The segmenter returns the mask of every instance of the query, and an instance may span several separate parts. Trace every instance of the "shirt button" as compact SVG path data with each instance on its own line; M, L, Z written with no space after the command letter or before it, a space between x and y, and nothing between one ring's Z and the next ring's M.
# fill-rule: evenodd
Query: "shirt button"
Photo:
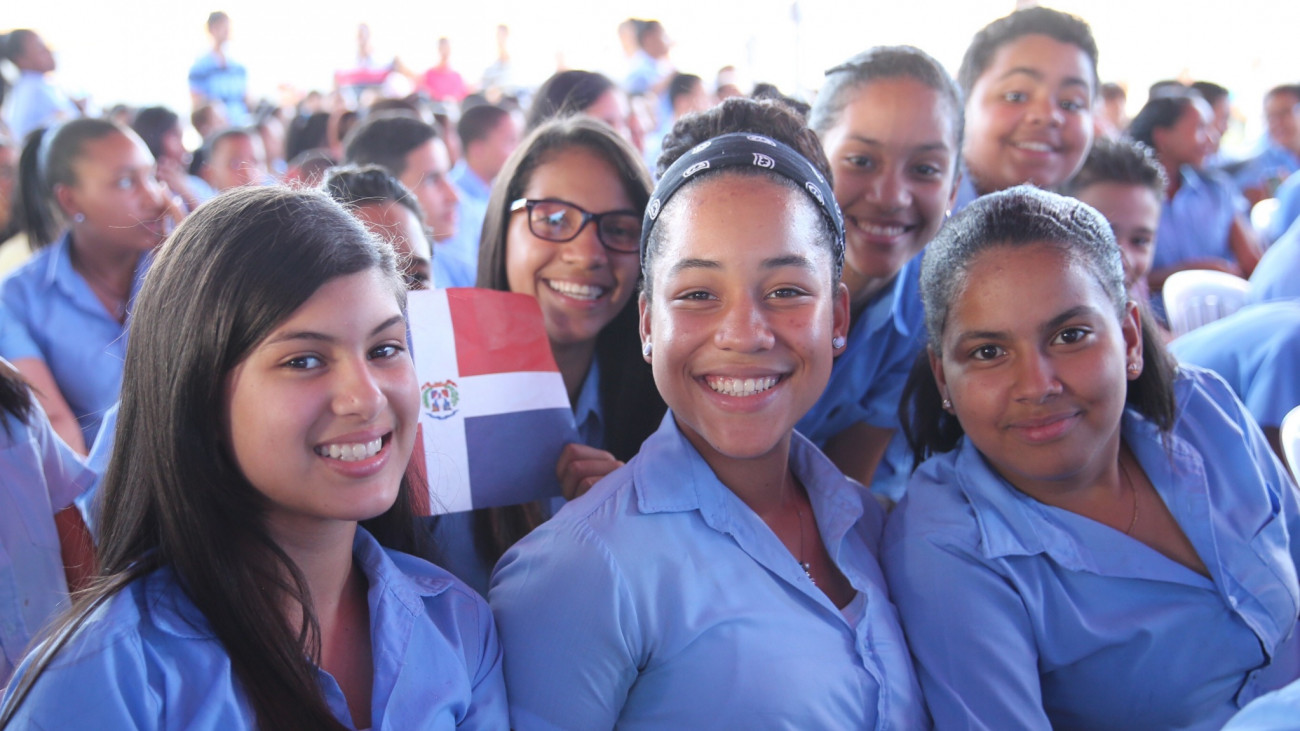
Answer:
M1239 604L1238 599L1234 596L1229 596L1229 603L1232 608L1236 609Z

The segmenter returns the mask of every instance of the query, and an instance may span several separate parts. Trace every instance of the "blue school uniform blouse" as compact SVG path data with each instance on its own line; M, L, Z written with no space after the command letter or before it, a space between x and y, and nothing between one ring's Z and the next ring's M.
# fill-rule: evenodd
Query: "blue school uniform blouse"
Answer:
M93 614L44 672L15 716L15 728L79 728L91 720L96 729L237 729L254 727L256 718L233 672L226 650L212 634L206 620L179 587L170 569L160 569L128 585ZM490 611L483 600L444 571L411 556L384 549L363 529L358 527L353 552L367 579L374 667L371 719L373 729L506 728L506 702L501 671L501 654ZM318 668L320 688L336 718L347 728L353 727L344 696L333 676Z
M1229 246L1229 231L1235 217L1244 207L1244 200L1230 182L1219 173L1210 171L1199 171L1185 166L1180 170L1181 186L1172 198L1163 202L1157 233L1153 269L1168 269L1190 259L1215 257L1232 262L1236 259Z
M0 296L13 319L25 327L36 350L6 354L9 359L35 357L45 362L82 429L86 445L93 444L103 413L118 400L127 342L127 327L113 317L92 291L84 278L73 269L70 254L70 237L66 235L41 250L0 284ZM150 257L144 256L137 267L132 297L140 285Z
M53 515L69 505L89 484L94 475L82 463L81 459L56 436L38 402L34 407L26 424L11 414L0 415L0 651L0 687L6 683L31 642L49 620L67 605L68 593L59 539Z
M1300 298L1300 220L1289 228L1264 254L1250 278L1250 291L1247 299L1253 302Z
M902 391L915 358L925 343L924 313L919 291L920 258L918 254L901 269L891 286L870 302L851 325L845 350L836 358L828 384L821 398L797 424L797 430L823 449L828 440L856 423L899 430L898 409ZM883 456L870 485L872 491L896 500L902 497L911 468L910 452L891 446ZM896 431L895 441L903 441Z
M1278 690L1268 693L1253 701L1236 715L1223 727L1223 731L1294 731L1300 727L1300 680Z
M1278 429L1287 412L1300 404L1300 300L1282 300L1248 306L1228 317L1211 323L1179 337L1171 343L1170 349L1180 362L1212 370L1225 380L1259 425Z
M1209 579L1115 529L1025 496L996 474L966 437L954 450L926 461L914 476L905 499L891 515L884 540L884 566L914 654L922 687L937 728L998 729L1099 728L1111 729L1218 729L1245 703L1300 676L1300 647L1295 630L1300 601L1296 572L1300 518L1296 489L1247 413L1222 381L1207 371L1182 368L1175 384L1178 414L1168 436L1131 408L1123 413L1122 436L1211 574Z
M637 456L507 551L494 571L490 596L507 657L506 674L514 729L678 728L921 729L929 727L908 652L875 556L883 510L865 490L842 475L806 438L793 434L790 467L805 486L827 551L860 595L843 611L834 606L765 523L719 480L677 427L671 410Z

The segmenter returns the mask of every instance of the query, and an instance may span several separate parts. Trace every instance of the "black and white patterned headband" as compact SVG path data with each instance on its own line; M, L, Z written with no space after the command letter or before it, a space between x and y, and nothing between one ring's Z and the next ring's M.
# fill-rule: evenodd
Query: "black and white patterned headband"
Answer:
M661 210L680 189L706 171L712 172L728 168L755 168L772 171L794 182L809 195L829 222L836 238L834 246L834 269L837 280L842 269L845 237L843 218L830 184L809 160L790 146L761 135L746 133L729 133L704 141L680 157L660 178L644 214L640 251L641 264L644 269L649 238Z

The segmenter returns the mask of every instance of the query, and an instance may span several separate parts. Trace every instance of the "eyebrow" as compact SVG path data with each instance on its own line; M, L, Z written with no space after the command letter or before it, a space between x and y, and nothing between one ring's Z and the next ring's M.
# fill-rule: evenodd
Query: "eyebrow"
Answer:
M809 270L816 269L807 257L795 254L764 259L760 265L765 269L772 269L792 266ZM675 275L683 271L699 269L719 270L723 269L723 264L715 260L696 258L687 258L676 263L669 269L669 275Z
M330 335L318 332L305 330L285 332L268 339L267 344L272 344L295 340L306 340L328 342L333 342L337 339ZM372 337L399 323L405 325L405 318L401 315L395 315L374 328L368 335Z
M1002 75L998 80L1004 80L1018 74L1026 75L1037 81L1041 81L1045 80L1045 75L1036 69L1029 67L1014 67ZM1077 77L1068 77L1063 80L1062 85L1075 86L1081 86L1091 91L1091 85L1087 80Z
M951 149L949 145L942 141L934 141L915 146L913 150L928 151L932 150L939 151L947 151ZM885 146L884 142L870 138L855 134L851 134L850 138L863 144L875 146Z
M1062 325L1069 321L1085 315L1094 315L1098 313L1096 309L1088 305L1078 305L1060 313L1043 324L1039 331L1046 332L1051 332L1057 329ZM1003 331L982 331L969 331L962 333L957 337L956 342L960 343L970 340L993 340L997 341L1010 339L1010 333Z

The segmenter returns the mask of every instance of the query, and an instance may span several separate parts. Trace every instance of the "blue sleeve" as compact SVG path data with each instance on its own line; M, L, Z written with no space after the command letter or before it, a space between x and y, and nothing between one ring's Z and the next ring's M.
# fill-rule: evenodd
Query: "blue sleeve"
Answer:
M11 361L26 358L35 358L44 360L43 355L35 342L31 337L24 322L20 320L18 314L9 308L4 302L0 302L0 356Z
M1300 329L1288 328L1288 333L1279 332L1270 337L1265 351L1258 356L1257 369L1252 378L1246 379L1245 391L1240 397L1260 426L1278 428L1290 409L1300 404L1300 368L1296 368L1300 360Z
M470 711L459 723L467 728L508 728L508 708L503 666L503 654L492 613L487 603L476 596L477 602L479 635L480 641L477 668L471 668L473 692Z
M86 728L92 719L94 728L101 731L162 728L162 701L149 683L149 671L141 645L134 634L125 633L102 645L94 639L82 644L81 637L74 638L45 669L13 717L10 728L35 729L63 729ZM4 704L7 708L14 691L29 670L32 659L30 655L16 673L6 692ZM97 646L92 650L87 648L88 643Z
M584 527L546 525L507 552L494 571L490 596L506 657L505 674L509 698L511 726L518 731L533 729L613 729L638 673L638 622L629 586L604 543Z
M1004 578L965 550L943 544L923 535L894 536L896 515L886 536L885 573L916 663L917 674L936 729L1001 730L1009 729L1050 731L1051 726L1043 707L1037 648L1027 607L1016 589Z
M30 421L40 455L41 464L49 494L50 505L56 513L67 507L95 482L95 473L86 466L81 458L55 433L39 403L34 403L35 407Z

